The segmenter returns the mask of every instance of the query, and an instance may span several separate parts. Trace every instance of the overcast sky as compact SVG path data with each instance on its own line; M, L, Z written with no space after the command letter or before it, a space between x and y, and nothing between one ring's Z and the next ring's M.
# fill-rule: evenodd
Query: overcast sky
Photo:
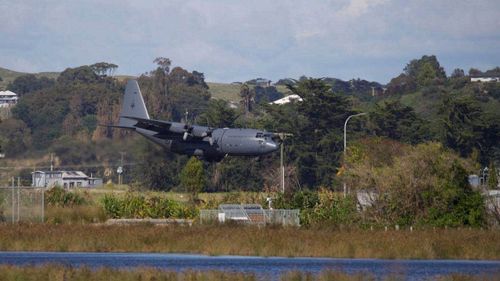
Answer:
M103 61L118 64L117 74L139 75L154 68L153 59L158 56L169 57L175 66L180 66L190 71L195 70L205 73L206 80L222 82L245 81L259 76L274 80L287 77L297 78L302 75L315 77L362 78L385 83L399 74L408 62L425 54L435 54L448 73L457 67L467 70L472 66L483 70L500 65L500 0L366 0L298 1L292 0L276 1L210 1L206 0L152 1L97 0L93 1L52 1L0 0L0 67L26 72L61 71L67 68Z

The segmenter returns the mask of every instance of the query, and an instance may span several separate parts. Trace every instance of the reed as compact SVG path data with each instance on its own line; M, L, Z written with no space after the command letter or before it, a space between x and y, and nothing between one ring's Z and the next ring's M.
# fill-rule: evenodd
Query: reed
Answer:
M275 280L273 277L264 275L259 277L252 273L245 273L218 271L214 270L204 271L196 271L190 270L179 272L143 267L122 269L110 268L103 268L93 269L86 267L70 267L62 265L51 264L40 266L20 266L0 265L0 280L9 281L36 281L40 280L63 281L69 280L76 281L96 280L117 281L130 281L134 280L149 281L157 280L168 281L251 281L259 280L262 281ZM326 270L318 274L296 271L285 273L279 276L279 280L286 281L372 281L376 280L391 281L406 280L405 275L386 276L378 280L372 273L353 273L349 274L341 271ZM466 275L452 274L428 280L451 281L490 281L499 280L497 276L477 275Z
M168 226L138 225L128 226L88 224L21 224L17 225L1 224L0 229L0 251L83 251L106 252L154 252L177 253L195 253L211 255L251 255L260 256L366 258L411 259L500 259L500 232L496 230L468 229L451 229L395 230L371 230L354 229L342 230L325 228L309 229L305 228L259 227L235 225L193 225L192 227L172 225Z

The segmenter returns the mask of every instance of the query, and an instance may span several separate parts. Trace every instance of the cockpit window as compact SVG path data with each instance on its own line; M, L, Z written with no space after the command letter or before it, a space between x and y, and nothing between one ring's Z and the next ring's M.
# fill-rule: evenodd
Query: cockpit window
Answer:
M256 134L256 138L263 138L264 136L264 134L259 132L259 133Z

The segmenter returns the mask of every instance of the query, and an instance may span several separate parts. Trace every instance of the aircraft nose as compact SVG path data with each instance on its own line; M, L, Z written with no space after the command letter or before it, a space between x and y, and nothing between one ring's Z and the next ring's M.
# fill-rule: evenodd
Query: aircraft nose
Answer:
M278 144L277 144L273 141L266 141L265 145L265 149L267 152L271 152L277 150L279 146Z

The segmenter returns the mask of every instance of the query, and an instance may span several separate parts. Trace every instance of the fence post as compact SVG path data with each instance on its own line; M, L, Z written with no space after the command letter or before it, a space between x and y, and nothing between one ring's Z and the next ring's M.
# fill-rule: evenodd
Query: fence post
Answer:
M11 183L12 190L11 195L11 199L12 215L11 213L12 218L11 222L14 223L15 219L15 207L14 202L15 192L14 188L15 186L14 177L11 178L12 185Z
M44 223L44 199L45 187L41 187L42 193L42 211L41 209L42 213L42 223Z
M17 184L17 188L18 186L17 191L17 222L20 222L20 177L18 177Z

